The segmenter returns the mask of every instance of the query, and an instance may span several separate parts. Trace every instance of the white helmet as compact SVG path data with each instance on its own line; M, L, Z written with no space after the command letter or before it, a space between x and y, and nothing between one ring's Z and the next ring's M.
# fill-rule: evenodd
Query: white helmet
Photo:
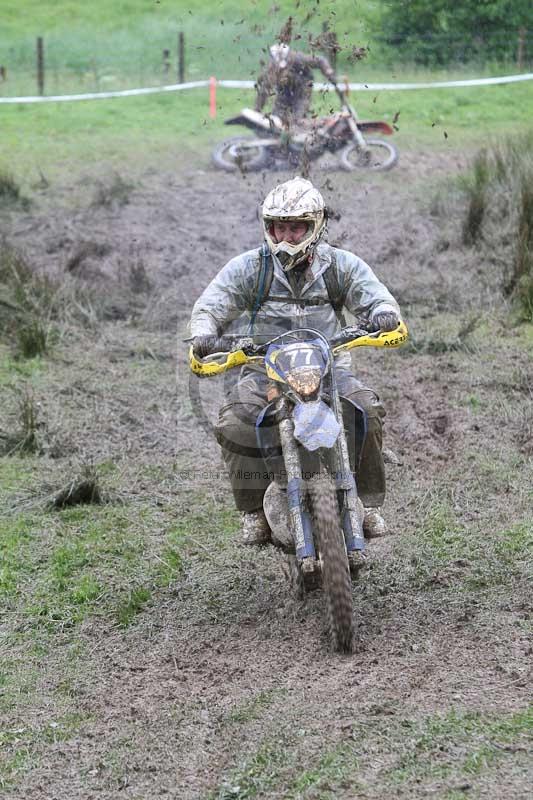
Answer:
M287 62L288 56L290 49L289 45L282 43L278 43L280 44L275 44L270 47L270 55L272 60L278 67L283 68L287 67Z
M270 251L279 257L285 270L289 270L307 257L311 256L314 248L325 232L327 219L324 200L320 192L307 180L300 177L296 177L288 181L278 185L265 198L262 208L263 225L265 238ZM278 243L273 236L273 224L277 221L303 221L308 225L308 229L303 240L297 244L290 244L284 241Z

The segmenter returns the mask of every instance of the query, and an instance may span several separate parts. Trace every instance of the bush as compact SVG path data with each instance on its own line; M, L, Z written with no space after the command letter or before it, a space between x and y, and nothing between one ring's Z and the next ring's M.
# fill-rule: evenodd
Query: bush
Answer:
M486 0L482 4L475 0L464 0L460 3L449 0L434 0L430 3L426 0L390 0L385 6L382 18L382 27L386 42L400 57L428 66L443 66L454 62L485 61L508 61L515 60L519 28L533 29L533 8L528 0Z
M510 266L503 282L504 293L516 302L520 316L526 320L533 320L533 131L525 135L512 138L487 151L482 149L475 157L471 171L460 180L460 185L467 198L466 212L462 225L462 242L467 245L473 245L477 243L485 230L491 257Z
M533 170L522 175L517 242L513 276L512 277L515 287L515 291L519 304L521 312L525 319L533 322Z
M466 216L463 225L462 238L464 244L473 245L477 241L481 234L483 220L485 213L487 202L486 190L490 179L490 173L488 160L486 151L482 150L477 155L474 162L471 176L463 181L463 187L469 196L469 203Z
M26 209L30 204L29 200L21 194L20 187L15 178L8 170L0 169L0 207L4 207L18 205Z

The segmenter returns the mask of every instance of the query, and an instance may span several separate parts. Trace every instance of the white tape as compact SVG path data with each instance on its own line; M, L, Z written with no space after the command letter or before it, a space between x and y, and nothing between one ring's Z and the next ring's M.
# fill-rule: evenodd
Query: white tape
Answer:
M95 93L68 95L40 96L0 97L0 104L59 102L102 99L143 95L207 87L210 83L209 79L192 82L145 88ZM479 86L514 83L533 79L533 73L526 74L476 79L469 79L453 81L418 83L348 83L340 82L341 87L347 87L352 91L405 90ZM228 88L242 88L249 89L255 87L255 81L221 80L216 80L217 86ZM331 90L331 83L314 83L313 88L318 91Z
M428 89L438 88L461 87L490 85L511 83L529 80L533 80L533 73L498 77L491 78L471 79L452 81L418 83L393 83L389 84L383 83L370 84L348 83L349 89L358 91L395 90ZM331 84L314 84L314 88L320 90L327 89ZM339 86L347 86L341 80Z
M188 89L207 87L210 81L203 80L193 82L155 87L95 93L68 95L40 96L4 97L0 99L0 103L30 103L59 102L85 100L101 99L152 94L163 92L170 92Z
M350 82L347 84L339 79L339 86L344 89L347 85L350 90L359 91L394 90L403 90L437 88L460 87L502 84L524 81L533 79L533 72L527 74L476 79L470 79L451 81L419 83L354 83ZM217 85L229 88L252 88L256 85L254 81L243 81L219 80ZM313 87L317 92L332 89L331 83L314 83Z

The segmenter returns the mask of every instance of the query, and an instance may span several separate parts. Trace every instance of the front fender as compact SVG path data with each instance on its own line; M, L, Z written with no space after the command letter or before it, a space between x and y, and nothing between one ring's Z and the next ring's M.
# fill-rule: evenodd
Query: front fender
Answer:
M393 127L385 121L365 121L357 120L357 126L359 130L365 133L380 133L386 135L392 135L394 131Z
M294 438L310 452L321 448L332 448L340 433L341 427L332 410L321 400L300 403L295 406L292 413L294 424Z

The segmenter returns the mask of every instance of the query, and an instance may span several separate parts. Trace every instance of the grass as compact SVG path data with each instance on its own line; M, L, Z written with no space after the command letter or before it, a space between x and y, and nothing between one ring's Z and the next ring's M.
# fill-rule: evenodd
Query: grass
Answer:
M26 198L22 196L20 187L12 173L7 170L0 170L0 208L19 206L23 208L27 208L29 204Z
M30 260L20 251L3 238L0 242L0 333L10 345L14 359L34 361L38 356L50 356L62 337L68 337L78 325L97 329L103 319L129 315L130 319L138 318L146 309L148 298L153 287L143 260L131 251L126 264L115 281L103 286L101 282L84 280L83 268L85 260L103 258L109 254L111 247L106 241L82 240L74 244L66 261L64 274L54 277L40 272L38 259ZM117 173L105 180L97 182L97 189L88 205L111 210L127 204L133 187ZM0 383L2 380L2 366L0 361Z
M39 357L23 360L17 359L11 349L0 343L0 387L11 386L14 380L27 379L32 379L41 374L43 370L43 360Z
M9 790L16 782L17 776L26 770L36 759L37 752L47 746L56 746L63 742L67 742L76 736L90 718L89 715L76 712L68 712L38 726L32 727L24 726L0 732L0 789Z
M2 459L2 478L0 484L0 500L7 500L9 494L22 487L26 486L32 481L36 465L35 463L30 464L28 459L14 456L8 459Z
M227 89L218 91L218 113L215 121L209 118L207 90L193 90L181 93L41 106L6 106L2 110L4 144L15 167L17 181L32 198L44 172L51 186L60 181L86 178L89 171L102 181L110 170L118 172L126 183L136 182L150 165L168 169L178 160L195 168L204 167L209 163L211 147L229 134L222 121L253 101L253 91ZM391 122L396 112L400 111L400 130L394 136L400 151L420 147L452 152L460 148L474 149L479 143L479 128L483 126L486 136L500 137L503 133L526 128L529 122L528 109L529 89L523 83L510 86L473 89L399 92L358 93L353 100L362 118L382 118ZM81 183L74 194L79 203L87 202L87 188ZM337 100L331 99L323 104L324 113L337 106ZM39 190L40 196L45 198L49 189Z
M234 0L213 3L187 2L147 5L141 0L107 4L100 0L82 7L70 0L46 1L28 0L24 14L6 8L0 54L0 63L8 65L8 81L1 86L6 94L34 94L34 39L37 34L45 36L48 94L93 91L173 82L175 73L175 45L177 30L186 31L187 79L203 79L213 74L220 78L255 79L266 48L290 13L303 37L299 45L308 50L307 36L319 33L325 23L337 31L342 47L338 72L360 82L426 81L465 76L465 69L436 72L388 65L381 50L371 48L369 57L353 66L347 59L354 42L368 43L379 28L380 4L359 1L355 17L350 0L323 0L322 4L296 6L292 0L280 0L274 5L255 1L252 21L243 20L242 7ZM207 89L140 97L55 104L2 106L2 128L7 196L43 194L58 180L75 177L81 179L89 169L102 176L97 194L110 170L120 173L123 186L110 192L104 184L100 202L127 199L131 177L151 166L171 168L177 159L195 168L207 165L212 145L228 134L222 121L255 99L252 90L218 90L218 119L209 119ZM431 90L360 92L351 97L362 118L398 119L399 132L395 135L400 151L429 146L443 151L474 147L480 140L479 130L499 138L504 131L523 129L529 124L530 87L527 83L502 86ZM161 54L164 47L172 51L173 73L170 77L161 74ZM316 106L320 114L339 105L334 93Z
M473 245L478 239L480 235L487 202L486 194L490 176L486 150L481 150L476 156L473 163L471 180L465 180L464 187L468 195L469 200L467 212L463 225L463 231L462 235L463 243L467 245Z
M533 147L531 162L525 165L525 170L521 177L519 200L519 204L517 240L512 281L516 287L517 299L524 319L533 322L533 191L531 183L533 179Z
M526 753L533 733L532 709L527 707L514 713L495 715L452 709L446 713L412 719L403 717L398 706L384 719L376 715L365 722L354 721L347 729L345 737L332 746L321 748L314 743L305 749L302 741L284 731L273 733L268 744L264 742L229 773L218 789L210 794L210 800L248 800L282 794L288 800L329 800L365 795L377 786L391 795L410 789L439 791L438 796L453 799L454 787L461 785L473 789L481 776L498 769L502 762L520 759L522 753Z
M287 738L278 736L274 742L263 742L260 746L245 762L242 766L236 769L222 786L209 795L209 800L248 800L252 798L264 796L268 792L276 789L280 785L279 777L280 773L290 761Z
M21 388L13 387L16 395L16 429L10 433L2 433L0 437L1 446L0 454L10 456L15 455L29 455L41 453L42 447L42 430L43 424L38 403L35 399L31 385L25 385Z
M136 84L163 74L163 49L170 50L171 72L176 75L177 32L184 31L186 44L186 74L189 79L207 76L223 62L233 76L249 74L290 15L294 17L296 29L306 43L308 34L318 35L325 21L337 29L340 43L346 47L345 63L356 36L357 43L368 42L369 26L378 22L376 6L367 0L358 3L358 13L354 19L350 0L325 0L315 7L303 4L298 8L293 0L281 0L275 5L261 0L253 2L250 15L243 15L242 5L235 0L215 0L207 5L196 0L147 5L143 0L124 0L110 5L98 0L85 8L68 0L38 2L28 0L24 15L7 8L4 15L4 35L0 49L0 63L7 65L9 83L16 74L32 72L35 59L35 37L40 34L45 40L45 57L49 83L55 84L58 75L89 84L91 88L104 84L113 86L118 78L127 76Z
M507 138L489 148L480 150L475 157L470 170L458 180L467 200L462 226L462 243L471 247L478 244L484 235L487 240L485 247L491 256L509 265L503 279L505 293L513 298L520 318L529 322L533 321L533 192L531 188L533 177L533 134L531 129L521 135Z
M177 72L177 31L185 33L186 55L186 78L192 80L219 73L222 64L228 78L248 78L255 76L259 59L264 56L290 15L294 20L293 30L296 44L304 49L326 28L336 32L341 49L338 58L338 71L364 74L364 80L369 80L369 74L384 64L396 64L396 53L383 44L381 22L382 3L371 0L358 0L355 14L352 0L323 0L319 3L298 3L293 0L279 0L274 4L266 0L253 0L249 15L243 15L242 5L236 0L214 0L208 4L195 0L147 4L141 0L125 0L111 4L98 0L84 7L69 0L27 1L24 15L12 8L4 11L4 36L0 45L0 62L7 67L8 81L1 87L8 93L35 91L35 37L44 36L47 93L114 88L121 85L144 85L164 79L163 50L169 50L169 73L173 79ZM353 63L353 47L362 45L370 49L363 65ZM491 63L488 53L485 65L475 71L489 72L503 67ZM391 67L400 76L403 69Z
M91 614L117 619L121 625L131 621L142 608L141 595L130 585L144 579L154 581L159 574L159 564L145 561L145 540L149 518L145 510L137 518L137 524L132 526L132 520L119 508L84 506L50 514L22 514L7 520L0 530L3 555L2 591L4 600L16 608L22 600L28 625L44 625L51 631L57 626L74 626ZM176 567L174 576L180 572Z
M425 781L429 778L448 779L453 775L477 776L506 756L505 746L524 743L533 732L533 709L527 708L517 713L498 717L476 713L461 713L453 709L445 715L438 715L413 724L407 719L404 725L413 729L414 736L408 742L403 755L387 775L390 784Z
M206 553L196 539L195 532L211 523L212 515L205 503L203 509L168 527L156 550L152 544L152 530L158 531L155 513L148 507L136 507L82 505L48 513L28 512L12 515L0 523L0 545L2 556L0 591L4 603L24 614L29 626L44 626L51 634L56 627L71 627L94 615L126 627L131 624L149 602L153 593L159 594L173 585L182 573L190 553L199 553L201 559ZM228 526L233 529L235 513L217 512L219 534L226 538ZM13 466L8 480L11 487L28 474Z
M417 540L411 559L414 580L427 588L454 585L458 592L468 592L495 588L499 586L510 586L516 580L528 580L528 560L533 553L533 519L526 520L506 529L488 531L485 525L478 529L467 529L459 523L447 507L433 506L421 528L417 533Z
M51 324L51 319L57 312L57 297L58 289L48 277L39 274L21 252L11 247L5 240L0 240L0 285L3 291L3 301L0 307L0 333L4 333L11 340L16 357L31 359L47 353L56 336Z
M32 0L35 16L8 13L5 43L0 44L0 63L9 62L8 53L1 50L12 40L10 55L15 59L12 78L1 88L10 93L33 93L36 89L25 79L17 83L17 64L29 59L33 70L33 36L37 30L52 37L49 50L53 65L47 85L48 94L99 90L157 84L163 77L146 55L146 68L135 69L124 54L139 53L139 42L148 42L154 57L174 42L176 27L184 21L194 26L187 52L189 78L226 77L246 79L256 78L265 45L290 11L297 17L309 11L284 0L277 3L278 13L273 15L266 4L256 3L253 26L258 25L262 32L253 33L247 25L239 25L243 12L236 2L205 4L178 4L178 8L146 11L146 4L135 0L128 2L128 24L124 26L124 4L105 5L100 0L86 9L76 8L69 2L35 4ZM211 146L227 134L222 121L245 105L253 105L253 91L218 89L218 119L211 120L208 113L208 94L206 89L139 97L55 104L2 106L3 142L10 168L7 172L18 192L40 187L67 175L80 177L88 169L107 175L110 168L129 176L136 172L135 164L171 166L178 159L197 167L208 163ZM506 131L528 126L530 86L525 83L490 87L404 91L358 92L351 97L362 118L398 119L399 132L395 135L400 150L428 147L451 151L461 147L471 148L480 142L480 131L499 137ZM341 61L338 73L360 82L432 81L448 77L465 77L465 70L430 72L403 66L399 70L371 56L354 67ZM350 3L328 0L318 5L309 30L320 30L324 18L331 19L334 10L337 28L348 43L358 36L367 37L380 16L374 4L359 3L355 22ZM339 105L333 92L317 109L322 114ZM99 53L114 61L107 66L97 65ZM61 50L65 62L53 61L54 46ZM33 19L31 37L25 40L29 19ZM237 35L250 40L235 42Z
M51 336L48 327L42 320L29 318L26 324L17 328L16 337L16 351L23 358L29 359L48 353Z
M139 586L131 590L125 599L118 604L116 611L116 617L119 625L124 628L128 627L134 620L137 615L142 612L151 598L151 593L149 589L143 586Z
M242 705L232 710L228 717L228 722L233 723L240 724L260 718L263 712L271 706L273 700L283 696L287 693L285 689L271 689L258 692L253 698Z
M479 328L485 328L484 321L479 313L471 313L463 319L454 318L450 315L441 314L439 319L431 319L431 325L427 331L421 326L410 336L408 342L399 350L401 356L407 356L424 353L433 355L456 352L464 352L468 353L475 352L477 346L476 333Z
M83 689L94 690L90 677L84 674L85 647L96 648L111 630L127 653L139 654L153 636L168 603L180 629L182 625L199 626L223 641L247 611L261 639L273 614L273 592L265 562L256 554L241 555L230 544L238 522L236 511L201 492L181 493L179 513L174 502L150 503L145 489L145 499L118 506L77 506L53 513L13 513L0 527L2 549L2 603L10 622L2 668L0 706L13 721L46 704L47 718L59 726L11 723L3 729L21 741L4 741L4 788L15 796L25 775L36 782L41 763L52 757L56 743L81 741L86 748L94 747L92 719L83 708ZM380 718L363 706L346 713L346 723L339 729L336 702L320 705L320 730L315 733L308 703L295 702L294 675L278 676L275 688L246 677L241 701L229 707L218 706L209 728L212 739L234 739L235 745L209 796L213 800L245 800L279 795L292 800L342 800L379 790L383 796L416 796L436 789L448 800L460 784L504 786L499 770L524 770L524 753L532 717L523 709L490 713L456 707L445 713L416 713L393 701L390 715ZM409 642L431 614L467 597L480 598L489 614L503 598L521 596L531 530L526 522L495 530L489 540L483 528L466 524L446 499L432 496L422 508L426 512L416 537L403 537L394 555L375 568L360 589L363 606L373 609L375 618L386 623L401 601L408 610L395 621ZM6 499L30 482L38 459L17 460L0 462L0 486ZM131 761L131 751L110 733L105 753L113 752L116 776L124 776ZM161 724L159 716L142 734L145 749L153 759ZM168 471L152 463L143 466L143 477L157 487L169 479ZM187 731L194 718L187 697L175 702ZM112 463L108 462L101 482L119 479ZM330 713L331 732L325 736L322 724ZM125 720L119 732L126 738L130 721ZM173 735L183 734L182 722L172 727ZM431 582L435 573L445 577L442 584ZM57 675L44 672L50 660ZM205 531L211 531L210 547L206 545ZM163 702L166 714L174 699Z
M111 208L114 206L128 205L131 192L134 188L133 184L126 181L116 172L110 179L105 182L99 181L91 203L92 207L100 207Z
M207 555L195 535L210 526L216 539L226 540L235 515L220 511L204 500L190 499L200 510L176 522L175 509L146 504L74 506L50 513L39 510L13 511L0 519L0 598L6 617L0 684L0 711L13 721L0 732L0 788L9 791L17 787L24 774L39 768L40 760L52 745L83 735L92 718L79 709L79 687L83 670L85 648L81 625L93 625L101 630L127 632L140 622L152 603L160 605L164 596L171 596L194 552L201 562ZM0 460L0 496L11 509L10 500L34 482L36 461L17 458ZM40 705L44 680L47 724L15 723ZM113 479L115 470L102 468L100 480ZM47 663L52 653L57 674L48 675ZM257 703L258 711L268 699ZM213 525L213 520L220 517L220 523Z

